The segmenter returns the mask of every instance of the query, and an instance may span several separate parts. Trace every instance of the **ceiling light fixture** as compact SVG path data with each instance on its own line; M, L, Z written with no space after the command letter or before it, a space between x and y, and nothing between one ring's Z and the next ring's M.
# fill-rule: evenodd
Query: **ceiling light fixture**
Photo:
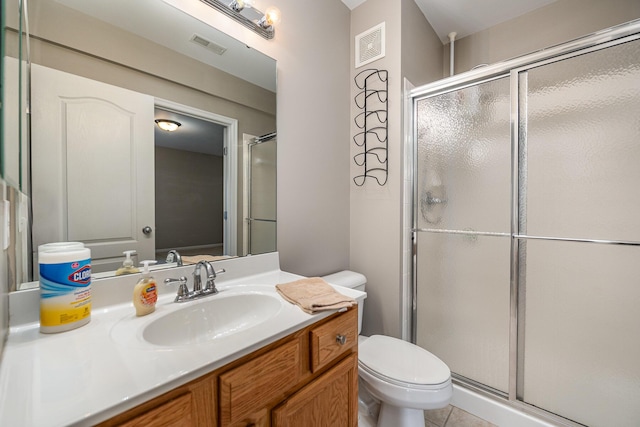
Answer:
M275 36L275 31L274 27L280 22L280 13L279 9L272 7L267 8L266 14L253 7L253 0L232 0L228 4L220 0L200 0L203 2L245 26L266 39L271 39Z
M176 121L164 119L158 119L154 121L158 126L160 128L165 131L172 132L178 129L181 125L182 124Z

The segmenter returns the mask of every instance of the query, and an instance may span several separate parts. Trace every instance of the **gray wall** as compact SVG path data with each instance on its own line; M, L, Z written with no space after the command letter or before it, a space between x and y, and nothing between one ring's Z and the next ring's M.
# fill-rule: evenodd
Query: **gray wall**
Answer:
M349 267L349 164L350 160L349 109L350 102L349 89L350 52L349 9L339 0L312 1L272 0L273 4L281 10L283 17L273 40L265 40L236 24L218 19L214 12L204 10L201 19L209 18L222 30L278 60L278 110L277 241L282 269L309 276L325 274Z
M350 269L363 273L368 278L363 331L365 335L380 333L400 337L402 328L402 282L404 274L402 255L403 212L402 208L405 179L403 171L403 144L404 138L402 123L403 78L407 77L415 83L425 83L439 78L441 67L441 43L413 0L369 0L351 12L351 35L352 45L355 36L385 20L386 24L386 57L355 70L353 60L350 58L352 99L358 91L353 82L353 77L365 68L387 69L389 73L388 164L388 183L383 187L372 181L358 188L351 180L350 249ZM352 177L362 172L352 161L351 168ZM360 151L359 147L352 143L351 157ZM351 117L359 112L351 100ZM359 131L352 122L351 127L352 136Z
M612 26L640 18L640 0L559 0L546 6L514 19L456 41L454 45L455 74L467 71L480 64L489 64L509 59L578 38ZM444 59L443 76L449 76L449 43L443 51Z
M155 146L155 166L156 194L155 201L156 249L164 249L216 244L223 244L223 157L166 148Z

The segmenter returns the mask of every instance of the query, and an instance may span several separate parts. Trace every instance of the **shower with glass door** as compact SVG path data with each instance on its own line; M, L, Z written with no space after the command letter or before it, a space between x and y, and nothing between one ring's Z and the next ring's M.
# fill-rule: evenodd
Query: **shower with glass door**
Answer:
M601 34L411 90L414 122L414 292L413 333L415 342L438 356L450 367L458 383L556 421L594 426L637 426L640 420L640 188L640 23L630 23Z

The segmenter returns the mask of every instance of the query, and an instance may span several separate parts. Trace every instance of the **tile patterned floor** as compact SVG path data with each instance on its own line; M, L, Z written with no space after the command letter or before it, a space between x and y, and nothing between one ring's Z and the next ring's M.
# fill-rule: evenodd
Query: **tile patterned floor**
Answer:
M425 427L498 427L454 406L449 405L448 407L442 409L425 411ZM364 414L364 412L360 412L358 427L376 427L376 421L372 418Z
M425 411L425 421L426 427L496 427L495 425L488 422L471 414L456 407L450 405L445 408Z

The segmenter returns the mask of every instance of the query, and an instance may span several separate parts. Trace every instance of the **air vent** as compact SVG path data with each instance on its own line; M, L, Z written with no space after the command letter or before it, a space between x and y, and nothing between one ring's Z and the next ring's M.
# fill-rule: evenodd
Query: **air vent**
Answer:
M199 45L219 55L221 55L228 49L218 44L204 38L194 33L190 40L194 43Z
M382 23L360 34L355 37L355 67L357 68L381 58L385 56L385 22Z

